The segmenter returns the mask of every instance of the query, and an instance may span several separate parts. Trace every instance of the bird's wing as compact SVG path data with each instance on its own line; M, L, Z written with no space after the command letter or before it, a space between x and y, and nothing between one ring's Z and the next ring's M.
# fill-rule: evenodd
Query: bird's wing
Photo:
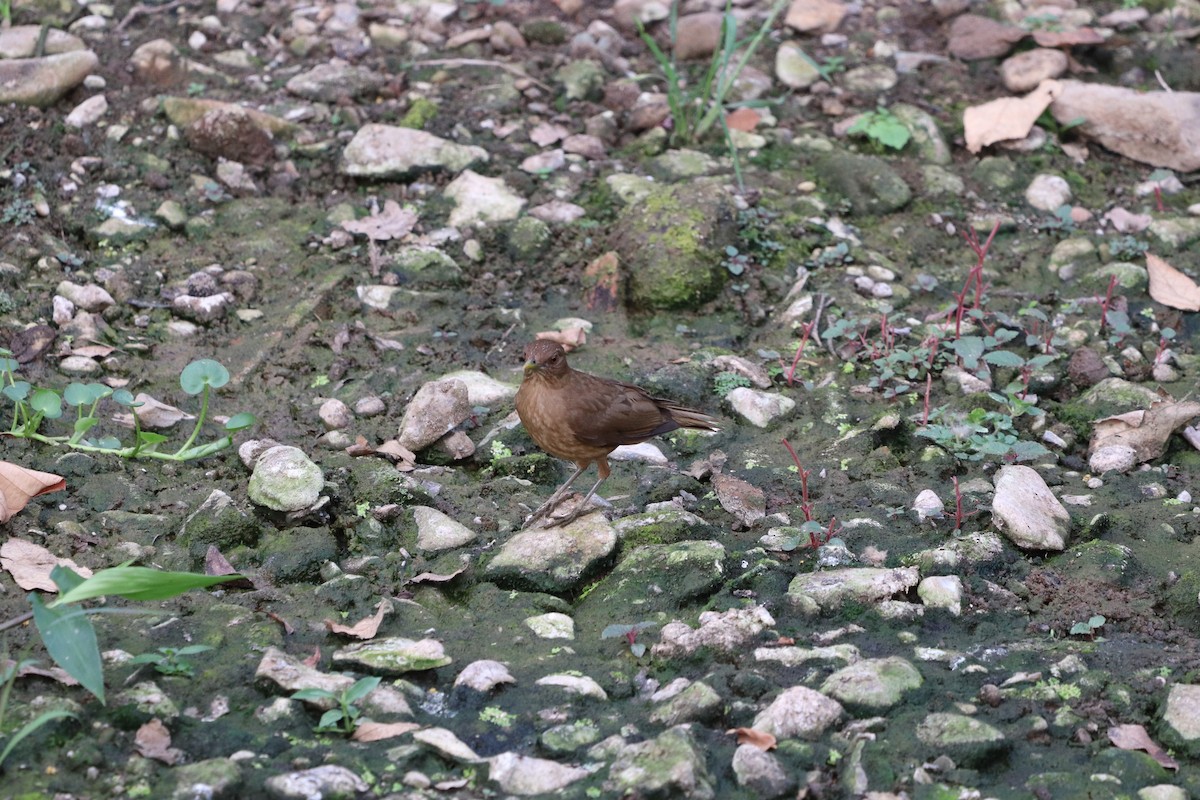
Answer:
M587 444L604 447L639 443L656 435L674 430L680 426L648 394L636 386L577 373L579 379L571 382L572 397L567 421L576 438Z

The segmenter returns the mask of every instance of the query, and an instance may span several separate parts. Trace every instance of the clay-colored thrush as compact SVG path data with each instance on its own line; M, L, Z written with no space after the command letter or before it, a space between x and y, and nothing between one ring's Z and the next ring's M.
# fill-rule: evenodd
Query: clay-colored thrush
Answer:
M618 446L638 443L682 427L718 431L719 420L707 414L652 396L637 386L595 376L570 368L562 345L538 339L526 347L523 381L516 395L516 408L523 425L539 447L553 456L574 462L578 469L529 519L527 525L545 516L554 509L572 484L593 462L597 465L599 478L572 514L553 524L563 524L581 515L599 486L611 474L607 456Z

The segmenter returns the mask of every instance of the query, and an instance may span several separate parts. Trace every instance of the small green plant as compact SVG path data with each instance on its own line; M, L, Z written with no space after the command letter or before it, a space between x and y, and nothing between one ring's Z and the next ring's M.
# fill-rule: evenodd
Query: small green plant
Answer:
M1149 249L1149 244L1130 235L1119 237L1113 237L1108 240L1108 249L1112 258L1123 261L1131 261L1142 258Z
M0 216L0 225L16 227L33 223L37 216L32 201L25 198L13 198L4 208Z
M157 447L168 439L157 433L141 430L137 414L133 414L135 443L125 446L115 437L88 438L87 434L101 421L97 413L101 400L108 399L131 410L140 405L127 390L115 390L101 384L71 383L61 394L53 389L33 387L29 382L17 379L17 364L10 351L0 349L0 393L13 403L13 415L7 435L86 452L111 454L126 458L146 457L172 461L184 461L206 457L231 445L233 434L254 424L257 419L250 413L238 413L225 423L226 434L213 441L193 446L207 417L211 391L226 385L230 376L225 367L211 359L197 360L186 366L180 374L180 386L189 395L201 395L201 405L194 429L184 443L174 452L160 452ZM70 435L49 435L41 432L42 424L48 420L58 420L64 416L64 405L76 411Z
M714 390L717 395L722 398L726 397L733 389L741 387L749 387L751 384L750 380L744 376L730 371L724 371L714 375Z
M190 645L179 648L167 647L159 647L157 651L139 655L126 662L134 665L149 664L153 665L156 671L163 675L191 677L195 674L193 666L183 657L212 650L212 646L202 645Z
M995 458L1008 462L1029 461L1049 455L1050 451L1038 442L1021 439L1013 424L1013 417L1005 413L976 408L964 416L954 417L939 407L930 415L931 423L921 427L916 431L917 435L930 439L957 457L973 461ZM932 420L945 420L940 424L933 424Z
M47 602L37 593L28 595L36 628L47 651L54 661L104 704L105 698L102 664L95 630L89 616L105 610L86 608L80 605L83 601L113 595L133 600L146 601L167 599L197 588L203 588L234 579L239 575L211 576L179 572L170 572L124 564L117 567L101 570L86 579L69 569L59 566L53 567L50 576L60 592L58 597Z
M645 644L637 641L638 635L643 631L657 626L657 623L650 621L643 621L635 624L615 624L607 626L601 633L601 639L620 638L625 638L632 655L638 659L646 653L647 648Z
M304 689L292 694L290 698L298 700L335 703L336 707L325 711L314 730L321 733L336 732L349 735L354 732L361 710L355 705L379 685L381 678L377 676L360 678L341 692L335 692L319 688Z
M693 144L701 139L719 123L724 129L724 117L727 98L749 60L766 36L776 18L787 4L787 0L778 0L756 32L744 41L737 41L737 25L730 3L726 5L719 42L702 77L694 83L688 82L673 54L667 55L639 21L638 33L654 58L665 80L668 104L672 121L671 143L676 146ZM669 36L672 44L677 41L678 13L679 0L672 0L669 13ZM735 60L735 55L740 49L742 55Z
M911 132L891 111L883 107L866 112L846 131L851 134L864 134L872 141L881 146L897 150L903 149L911 139Z
M1070 635L1075 635L1086 636L1094 640L1096 633L1106 622L1106 618L1102 615L1097 614L1092 616L1086 622L1076 622L1069 630Z
M76 717L73 713L60 709L52 709L42 713L27 722L12 734L3 737L4 745L0 753L0 769L15 747L24 739L46 725L57 720ZM0 730L6 730L5 724L10 697L18 675L24 670L34 665L36 661L27 659L19 662L8 662L0 672Z

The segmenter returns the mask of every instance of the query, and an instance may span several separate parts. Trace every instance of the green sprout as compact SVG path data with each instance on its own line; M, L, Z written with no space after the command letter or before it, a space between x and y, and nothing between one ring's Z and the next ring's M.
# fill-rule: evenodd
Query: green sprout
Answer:
M355 704L376 688L382 680L379 676L361 678L340 692L317 688L304 689L291 694L292 699L317 702L324 704L334 703L336 707L325 711L314 730L318 732L339 732L349 735L355 730L361 711Z
M180 648L166 647L159 647L156 652L145 653L130 659L127 663L136 665L147 664L153 665L156 671L163 675L191 677L195 674L193 666L183 657L211 650L212 646L202 645L189 645Z
M232 445L233 434L256 423L253 414L239 412L225 423L225 435L204 444L194 445L207 418L211 391L227 384L230 378L228 370L212 359L197 360L185 367L180 376L180 387L191 396L201 395L201 407L194 429L180 448L172 453L159 451L158 447L169 439L164 435L141 430L139 416L133 412L134 444L125 445L115 436L87 437L100 422L99 405L106 399L133 411L140 405L126 389L115 390L98 383L71 383L60 393L54 389L37 387L17 378L18 363L9 351L0 349L0 394L14 404L8 435L91 453L106 453L126 458L146 457L174 461L185 461L205 457ZM75 409L71 432L67 435L53 435L42 431L43 423L63 419L66 409Z

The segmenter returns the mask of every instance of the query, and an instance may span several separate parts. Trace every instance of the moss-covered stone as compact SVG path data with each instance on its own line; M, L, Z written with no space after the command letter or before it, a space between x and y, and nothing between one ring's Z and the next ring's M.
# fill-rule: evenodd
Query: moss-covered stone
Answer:
M416 98L399 122L399 126L417 129L423 129L435 118L439 108L437 103L426 98Z
M602 95L604 87L607 81L607 76L602 66L596 61L583 59L571 62L559 69L555 76L557 82L562 85L567 100L598 100Z
M441 287L462 285L464 279L464 273L460 266L448 255L434 247L426 246L410 246L398 251L393 259L391 270L404 283L419 287Z
M337 541L326 528L295 528L266 537L260 550L262 557L261 572L276 584L307 582L319 581L321 565L337 557Z
M906 206L912 197L912 191L900 175L883 158L836 151L814 162L814 166L818 181L846 200L855 214L879 215L894 212Z
M551 230L546 223L534 217L524 216L517 220L510 229L508 235L508 250L516 261L530 261L536 259L545 253L551 241Z
M725 249L736 238L736 224L732 206L722 189L707 182L659 187L653 190L641 201L624 209L616 222L612 245L618 253L625 274L627 303L641 310L693 308L715 297L724 282L726 273L721 264Z

